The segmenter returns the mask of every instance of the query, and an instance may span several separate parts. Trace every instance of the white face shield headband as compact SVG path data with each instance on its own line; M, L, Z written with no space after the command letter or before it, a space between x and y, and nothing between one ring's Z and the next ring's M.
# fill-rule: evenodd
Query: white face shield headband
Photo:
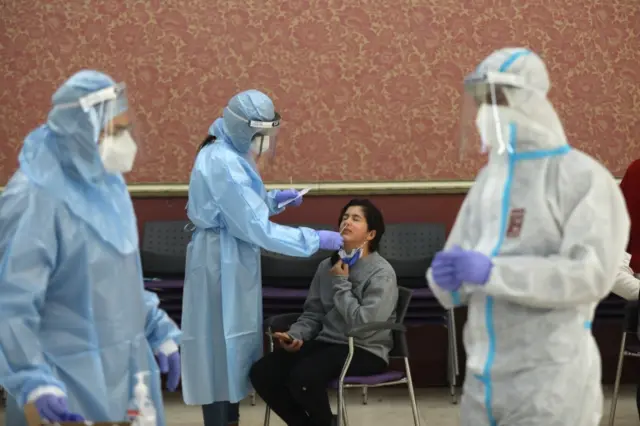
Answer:
M509 94L515 90L530 91L532 95L538 95L538 90L527 86L523 78L513 74L497 72L489 72L482 75L465 78L464 85L461 125L461 139L460 144L461 154L467 150L476 151L480 146L480 151L484 153L491 149L495 149L496 154L513 153L514 123L525 124L526 118L513 107Z
M280 127L281 119L280 115L276 111L274 119L270 121L248 120L240 116L227 107L226 110L236 118L248 124L246 125L251 128L253 135L251 142L251 150L257 157L269 152L271 157L275 155L276 142Z

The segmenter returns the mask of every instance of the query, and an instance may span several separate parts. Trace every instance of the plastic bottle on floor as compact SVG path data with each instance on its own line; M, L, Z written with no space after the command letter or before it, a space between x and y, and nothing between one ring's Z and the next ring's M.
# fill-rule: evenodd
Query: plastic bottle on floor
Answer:
M134 397L131 402L128 412L129 419L132 423L132 426L156 426L156 411L153 402L149 396L149 390L145 383L145 377L149 375L149 372L140 372L135 375L136 379L136 383L134 387Z

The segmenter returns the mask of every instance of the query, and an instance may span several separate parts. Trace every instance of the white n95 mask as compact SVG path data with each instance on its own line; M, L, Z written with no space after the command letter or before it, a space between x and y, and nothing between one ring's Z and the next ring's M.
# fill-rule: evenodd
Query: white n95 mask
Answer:
M268 151L270 147L270 136L266 135L256 135L252 140L251 147L251 151L256 155L260 155Z
M137 151L137 144L133 139L129 131L124 131L114 136L109 135L104 137L98 148L100 156L104 166L105 170L111 173L126 173L131 171L133 166Z
M498 154L502 154L506 149L509 153L513 151L511 136L510 124L517 121L519 117L517 113L511 108L507 106L490 105L483 102L479 109L476 118L476 126L481 136L483 147L483 153L489 147L498 149Z
M496 106L495 114L492 105L484 104L479 108L476 120L476 125L481 137L484 150L489 146L497 149L497 154L502 154L505 150L511 153L514 151L511 129L512 124L516 125L518 143L523 149L534 142L535 149L544 149L556 147L560 143L566 143L566 137L561 127L557 126L560 130L554 133L552 129L544 126L528 118L512 107L504 106ZM550 122L548 126L553 126L554 122Z

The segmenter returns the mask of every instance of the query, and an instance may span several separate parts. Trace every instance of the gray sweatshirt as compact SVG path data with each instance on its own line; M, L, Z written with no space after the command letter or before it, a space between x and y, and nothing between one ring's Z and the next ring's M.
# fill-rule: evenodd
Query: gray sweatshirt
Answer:
M330 272L331 266L330 259L325 259L319 266L311 283L309 292L301 315L288 332L293 338L305 341L316 339L323 342L344 344L348 343L347 333L351 328L374 322L395 321L398 290L395 272L389 263L375 251L367 256L358 260L349 272L349 277L335 276ZM393 345L391 331L368 332L355 337L354 342L356 346L373 353L388 362L388 354Z

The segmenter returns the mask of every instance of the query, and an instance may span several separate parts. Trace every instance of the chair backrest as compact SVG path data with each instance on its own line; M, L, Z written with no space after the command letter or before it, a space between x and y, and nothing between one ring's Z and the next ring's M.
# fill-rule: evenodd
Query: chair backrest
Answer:
M446 228L444 224L436 223L401 223L401 224L389 224L380 244L380 253L393 267L397 276L399 285L411 288L423 288L426 284L425 275L434 255L445 246L446 238Z
M624 311L624 332L638 333L640 330L638 329L640 312L638 308L639 304L638 300L634 300L626 303Z
M144 223L144 228L141 251L142 266L145 276L164 278L175 277L184 278L187 246L191 239L192 232L187 230L186 226L189 222L185 220L180 220L176 221L153 221Z
M619 321L625 316L624 311L625 313L626 300L612 293L610 294L597 305L594 317L594 319L603 320Z
M310 257L306 258L288 256L265 250L262 249L261 262L263 286L268 287L295 288L308 288L313 277L320 263L326 258L331 256L332 251L320 250ZM323 230L333 229L332 225L320 224L298 224L289 226L298 227L306 227L314 229Z
M396 306L396 322L399 324L403 324L412 298L412 290L398 286L398 300ZM392 332L393 338L394 346L389 355L391 357L408 357L408 346L406 337L406 333L397 331Z

